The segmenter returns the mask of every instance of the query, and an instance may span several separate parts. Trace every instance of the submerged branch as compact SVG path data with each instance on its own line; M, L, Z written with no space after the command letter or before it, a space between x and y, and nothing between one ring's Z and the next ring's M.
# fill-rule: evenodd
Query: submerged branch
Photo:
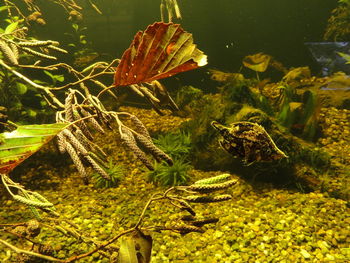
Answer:
M0 239L0 243L8 247L14 251L19 254L25 254L36 257L41 258L45 260L51 261L54 262L64 262L66 261L62 260L49 256L44 255L34 252L22 249L15 246L9 243L4 240Z

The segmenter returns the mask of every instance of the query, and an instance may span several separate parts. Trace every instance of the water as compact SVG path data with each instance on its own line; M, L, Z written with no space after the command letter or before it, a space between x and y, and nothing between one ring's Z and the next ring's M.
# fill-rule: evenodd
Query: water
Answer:
M229 71L236 71L240 68L242 58L248 54L263 52L270 54L289 67L309 65L316 70L321 70L314 61L308 49L304 46L305 42L321 41L330 11L336 6L336 1L332 0L321 1L316 0L306 1L269 0L269 2L236 0L221 0L214 4L209 0L179 1L184 19L180 21L184 28L193 34L196 41L200 47L209 57L210 62L209 67L218 68ZM93 40L93 48L99 52L119 57L128 46L135 32L142 30L149 24L160 19L159 6L154 0L132 0L127 2L115 0L116 1L100 1L99 6L105 15L100 16L85 2L86 7L84 24L88 27L87 35ZM51 8L52 15L47 9L54 31L47 29L39 29L44 31L49 30L52 37L61 38L63 33L68 31L69 26L56 16L57 11ZM195 72L189 78L196 83L199 79L207 81L204 74L199 75Z
M159 80L159 75L170 72L148 62L125 59L108 67L109 62L122 56L129 47L136 32L160 19L159 0L105 0L73 1L17 1L10 1L17 7L0 11L0 197L0 262L39 262L39 257L60 262L106 262L135 263L141 256L147 262L179 262L348 262L350 258L349 200L350 194L350 82L347 62L349 34L340 22L333 29L327 21L338 4L336 0L249 0L178 0L183 19L173 19L194 36L194 44L208 56L208 65ZM168 58L176 52L176 40L165 43L163 55ZM197 54L193 62L185 65L196 68L197 57L202 63L204 56ZM158 24L159 32L174 27ZM150 76L144 72L153 66L157 69ZM16 24L15 13L25 19ZM97 244L107 248L96 253ZM142 84L131 81L143 77ZM339 51L345 54L341 60L337 55ZM25 251L19 255L14 246ZM111 83L125 83L116 88ZM325 32L332 37L324 40ZM174 68L182 69L185 62ZM17 57L15 45L21 56Z

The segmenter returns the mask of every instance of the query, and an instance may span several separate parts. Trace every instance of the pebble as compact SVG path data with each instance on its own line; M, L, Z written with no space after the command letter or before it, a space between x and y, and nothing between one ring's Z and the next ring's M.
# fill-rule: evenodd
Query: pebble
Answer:
M191 233L183 236L168 231L152 232L153 244L152 256L154 262L170 262L174 263L193 262L229 263L262 262L303 262L307 260L311 262L343 261L350 256L349 248L345 247L349 242L349 210L346 201L333 198L321 193L304 193L286 189L277 189L267 184L253 187L243 181L230 191L239 193L230 201L208 205L194 204L195 210L202 216L216 216L220 219L219 223L207 225L205 234ZM75 170L65 167L60 174L53 174L49 177L59 183L53 185L46 185L41 193L49 200L61 200L56 204L57 211L79 226L78 232L96 241L107 240L131 226L136 222L145 202L155 191L164 191L164 188L153 186L147 182L145 173L140 169L135 169L135 160L128 155L122 154L119 145L110 143L109 147L118 149L111 151L111 156L131 169L119 187L112 189L95 189L81 185L81 179ZM84 253L95 246L83 243L49 228L44 228L38 237L41 242L54 244L57 251L55 256L63 259L73 254ZM23 206L9 199L0 199L0 217L5 222L19 222L31 217L30 211ZM179 218L180 213L165 202L153 204L151 210L146 213L146 225L158 224ZM193 180L214 175L214 173L196 170ZM7 249L0 248L0 262L7 257ZM344 144L350 139L337 132L340 137L338 142ZM104 262L97 252L91 262ZM146 120L151 121L143 112ZM35 181L31 190L35 190ZM15 238L12 242L17 245Z

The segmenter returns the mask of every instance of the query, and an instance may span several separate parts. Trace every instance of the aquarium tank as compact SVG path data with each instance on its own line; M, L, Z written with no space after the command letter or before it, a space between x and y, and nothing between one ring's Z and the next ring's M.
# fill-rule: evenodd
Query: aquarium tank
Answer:
M267 1L251 0L45 0L2 0L0 7L0 262L28 263L61 262L135 263L166 262L177 263L350 262L350 0Z

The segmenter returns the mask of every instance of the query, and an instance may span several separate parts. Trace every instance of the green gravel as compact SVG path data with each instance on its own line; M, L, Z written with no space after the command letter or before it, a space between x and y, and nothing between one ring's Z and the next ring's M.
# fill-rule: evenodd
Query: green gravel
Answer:
M332 198L326 193L315 192L304 193L288 189L277 189L268 184L252 185L242 182L225 192L233 196L233 200L211 204L194 204L195 209L199 215L221 218L218 223L206 226L207 230L204 234L192 233L182 236L171 232L153 233L153 262L208 262L212 263L249 262L348 262L350 258L350 211L345 200ZM146 182L147 174L130 154L121 149L118 142L114 142L112 137L105 137L100 139L107 142L107 152L119 163L124 165L127 171L124 179L118 187L109 189L98 189L91 185L83 185L79 176L70 162L56 154L52 145L35 155L18 168L13 175L16 181L24 185L29 189L37 191L53 203L63 218L71 221L79 227L79 232L94 242L102 242L135 224L147 200L153 193L165 190ZM43 226L40 234L35 240L52 246L55 251L55 256L62 259L90 250L94 246L79 241L70 235L66 235L56 229ZM0 223L22 222L29 220L32 216L28 208L10 199L5 193L4 189L0 188ZM156 203L146 215L145 225L163 224L175 220L180 216L180 212L164 203ZM17 262L14 253L0 244L0 262ZM225 172L206 172L192 169L191 176L193 182L202 179ZM20 243L11 235L0 233L0 237L20 247L29 248L30 243L24 242ZM97 254L78 262L110 262ZM62 223L64 227L69 227L67 223Z

